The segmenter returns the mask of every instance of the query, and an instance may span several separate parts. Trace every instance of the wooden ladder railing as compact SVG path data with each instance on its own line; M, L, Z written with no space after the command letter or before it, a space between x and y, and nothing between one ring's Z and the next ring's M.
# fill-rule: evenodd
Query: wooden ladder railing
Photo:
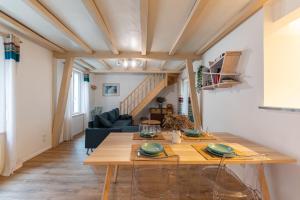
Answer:
M132 91L121 103L120 101L120 110L121 114L130 114L135 107L139 105L147 95L147 94L155 88L161 81L165 79L166 75L164 74L151 74L146 77L139 86Z

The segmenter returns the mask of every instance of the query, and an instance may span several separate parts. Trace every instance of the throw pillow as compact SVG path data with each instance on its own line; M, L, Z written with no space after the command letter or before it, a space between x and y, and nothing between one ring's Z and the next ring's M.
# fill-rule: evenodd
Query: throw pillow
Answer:
M102 127L108 128L112 127L112 123L110 121L105 118L101 116L99 116L99 121Z
M100 122L99 115L95 115L94 117L93 124L93 128L101 128L101 123Z
M108 112L108 120L113 123L116 121L115 113L113 109L112 111Z
M120 115L119 110L119 108L115 108L115 111L116 119L118 119Z

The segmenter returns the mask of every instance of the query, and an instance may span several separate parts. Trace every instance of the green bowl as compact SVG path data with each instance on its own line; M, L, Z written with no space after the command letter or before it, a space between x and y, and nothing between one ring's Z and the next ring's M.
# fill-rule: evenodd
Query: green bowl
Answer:
M230 154L234 153L234 149L231 147L224 144L216 144L210 143L212 144L208 144L207 148L211 151L216 153L219 154Z
M162 145L158 143L145 143L140 146L142 147L140 147L142 151L148 154L158 154L164 151L164 149L163 145Z

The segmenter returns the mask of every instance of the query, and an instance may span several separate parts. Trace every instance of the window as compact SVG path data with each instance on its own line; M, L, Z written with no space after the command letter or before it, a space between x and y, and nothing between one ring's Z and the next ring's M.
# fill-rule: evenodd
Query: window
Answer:
M264 107L300 109L300 81L299 77L300 71L299 57L300 41L300 19L294 19L294 13L286 16L282 22L272 22L265 23L264 46ZM271 19L271 16L266 19Z
M83 74L79 71L75 70L73 70L73 74L72 78L73 84L73 114L81 113L81 87L82 79Z

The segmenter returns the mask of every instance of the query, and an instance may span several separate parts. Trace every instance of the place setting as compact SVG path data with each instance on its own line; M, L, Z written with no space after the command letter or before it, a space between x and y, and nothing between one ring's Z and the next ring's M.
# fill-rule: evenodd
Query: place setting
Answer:
M208 132L209 131L201 131L201 129L188 129L186 128L181 130L182 132L182 138L185 140L216 140L217 138L213 135Z
M268 159L265 154L260 154L248 148L236 143L224 143L226 144L220 143L210 143L206 144L192 144L191 146L205 158L208 160L218 160L222 158L239 160L242 159L257 159L255 158L264 159Z
M168 144L164 144L153 142L146 142L142 144L133 144L131 150L131 160L141 160L139 161L145 160L162 159L166 160L170 160L171 161L175 159L173 158L178 156L176 155Z
M151 126L140 125L139 132L135 132L133 135L133 140L165 140L165 139L161 131L161 127L159 125L155 125Z

